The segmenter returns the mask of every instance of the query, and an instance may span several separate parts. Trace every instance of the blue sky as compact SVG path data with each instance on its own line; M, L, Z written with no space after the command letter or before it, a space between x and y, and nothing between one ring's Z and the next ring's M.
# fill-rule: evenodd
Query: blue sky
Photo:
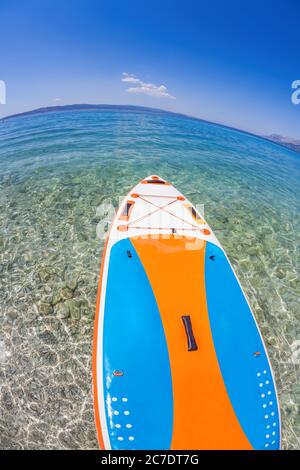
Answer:
M59 104L88 103L132 104L158 107L188 114L261 134L275 133L300 138L300 107L291 103L291 83L300 78L300 4L298 0L170 0L38 0L0 0L0 80L6 81L7 103L0 106L0 116L40 107Z

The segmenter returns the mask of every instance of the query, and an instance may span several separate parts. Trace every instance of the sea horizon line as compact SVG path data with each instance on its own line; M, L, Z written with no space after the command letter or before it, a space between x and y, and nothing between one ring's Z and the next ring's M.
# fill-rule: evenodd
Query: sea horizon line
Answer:
M252 136L256 138L262 139L296 153L300 152L294 148L292 148L271 138L272 134L269 136L259 134L239 128L234 127L220 122L211 121L206 119L191 115L174 111L171 111L160 108L125 104L99 104L80 103L76 104L54 105L41 107L26 111L5 116L0 118L0 122L16 118L40 114L43 114L55 112L74 111L103 110L116 110L120 109L135 112L151 112L154 114L165 114L189 119L223 127L224 128Z

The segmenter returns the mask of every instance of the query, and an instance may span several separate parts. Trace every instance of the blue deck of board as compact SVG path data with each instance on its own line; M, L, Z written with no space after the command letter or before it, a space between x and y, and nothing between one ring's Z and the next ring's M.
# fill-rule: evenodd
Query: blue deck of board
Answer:
M244 295L228 261L222 250L209 242L206 248L205 271L206 295L211 327L215 348L224 382L233 407L243 429L254 449L278 449L280 445L279 414L274 384L269 364L259 332Z
M114 245L110 255L105 312L104 335L104 377L106 409L108 428L112 449L168 449L171 443L173 420L173 403L171 374L166 340L159 312L152 289L138 256L130 240L126 239ZM123 376L113 376L115 369L123 372ZM132 257L128 257L128 250Z

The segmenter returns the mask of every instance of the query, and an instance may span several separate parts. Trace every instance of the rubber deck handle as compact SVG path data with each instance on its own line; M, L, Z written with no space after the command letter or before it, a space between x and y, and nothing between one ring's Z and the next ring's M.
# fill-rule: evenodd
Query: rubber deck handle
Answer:
M185 330L187 337L188 347L188 351L194 351L198 349L197 345L193 332L191 320L190 316L183 316L181 317L184 324Z

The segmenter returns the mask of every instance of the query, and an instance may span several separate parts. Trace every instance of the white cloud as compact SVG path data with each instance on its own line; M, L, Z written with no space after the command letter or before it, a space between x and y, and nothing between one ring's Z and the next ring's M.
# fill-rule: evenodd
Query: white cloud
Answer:
M137 86L132 86L127 89L127 92L137 94L145 94L151 96L158 97L162 97L172 99L176 98L169 93L166 86L162 85L159 86L152 83L146 83L138 78L133 74L129 74L125 72L122 75L121 81L124 82L129 83Z
M53 101L57 102L61 101L61 98L58 97L53 100Z
M143 83L140 79L136 78L133 74L129 74L125 72L122 75L121 81L130 83L137 84L141 85Z

